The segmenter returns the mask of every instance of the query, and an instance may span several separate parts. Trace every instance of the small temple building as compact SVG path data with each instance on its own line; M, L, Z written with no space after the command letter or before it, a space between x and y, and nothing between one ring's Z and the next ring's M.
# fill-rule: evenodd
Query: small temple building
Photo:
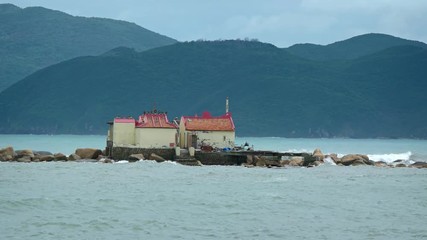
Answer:
M163 112L159 112L156 110L149 112L145 112L136 120L133 118L115 118L110 124L110 128L108 132L108 139L114 147L118 146L127 147L152 148L175 148L178 136L178 127L177 123L172 123L168 121L167 113Z
M160 112L155 109L149 112L144 112L137 120L131 117L124 118L122 117L117 117L111 122L109 122L109 126L107 141L107 148L119 147L152 149L159 148L176 148L176 147L188 149L192 147L198 149L206 148L211 150L216 149L233 148L235 140L235 126L230 112L228 112L228 97L226 100L226 114L214 117L209 112L205 112L200 116L182 116L179 122L177 118L172 122L169 122L166 112Z
M161 147L172 148L176 147L177 137L178 139L178 125L175 123L170 123L167 117L167 113L159 113L156 111L152 111L154 112L145 113L139 117L135 127L135 144L143 148L159 148Z
M180 135L180 147L185 148L194 147L196 150L204 147L221 148L233 148L235 140L235 128L231 113L227 113L222 116L214 117L208 112L204 112L202 116L185 116L181 117L179 129Z

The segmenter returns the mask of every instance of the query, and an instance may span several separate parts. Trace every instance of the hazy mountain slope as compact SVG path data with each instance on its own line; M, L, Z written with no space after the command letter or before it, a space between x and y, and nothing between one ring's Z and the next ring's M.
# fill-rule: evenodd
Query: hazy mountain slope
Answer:
M372 120L359 121L359 131L365 130L377 135L381 132L387 132L392 136L397 137L401 136L403 132L408 133L408 137L417 136L426 138L427 134L427 96L425 93L427 86L427 49L411 46L400 46L387 49L378 53L355 60L343 70L349 73L347 80L350 85L353 86L353 90L363 92L365 99L374 112L372 116ZM373 120L381 124L373 124Z
M425 49L411 46L393 47L359 59L337 62L320 62L301 59L269 44L241 41L217 41L180 43L138 53L125 48L118 48L97 57L81 57L46 68L22 80L0 94L0 115L8 117L0 118L0 132L29 133L56 133L105 134L107 121L118 115L135 117L155 104L160 110L169 112L170 117L193 114L208 110L216 115L224 112L225 97L229 96L238 136L332 137L427 137L427 111L423 103L427 102L425 93L427 72L426 65L427 53Z
M38 114L37 119L44 119L43 115L49 115L49 119L53 120L52 111L59 115L55 122L61 122L65 117L61 109L69 111L79 119L86 120L94 120L89 123L98 130L104 128L105 121L117 115L134 115L145 110L150 110L154 103L175 115L184 114L193 114L205 108L215 110L217 114L224 109L223 104L225 97L235 91L241 91L250 80L263 79L255 75L262 74L258 69L267 66L273 71L283 72L281 68L282 62L286 62L287 55L283 55L275 46L258 43L226 41L228 42L206 42L178 44L137 54L131 54L127 51L119 51L114 54L105 54L99 57L88 57L78 58L41 70L16 84L2 93L0 104L8 105L4 109L13 110L5 115L12 116L16 113L13 109L25 105L31 101L31 105L25 112L21 112L19 118L33 114ZM55 89L67 89L67 91L76 93L57 99L56 95L51 93L47 96L41 96L33 89L43 85L47 92L55 92ZM25 91L25 96L14 101L8 101L16 92ZM76 122L76 118L69 118L67 126ZM260 59L265 63L254 66ZM85 104L69 103L74 100ZM92 110L102 108L107 112ZM88 131L82 127L81 132ZM48 120L46 127L51 126ZM40 101L32 101L35 97Z
M337 42L323 46L324 45L306 44L297 44L285 49L287 51L295 55L312 60L328 60L349 59L353 59L378 52L394 46L408 45L427 48L426 44L421 42L404 39L384 34L372 33L353 37L349 39Z
M97 55L116 47L123 46L134 48L139 51L175 43L176 40L166 37L143 28L133 23L108 19L96 18L75 17L62 12L39 7L30 7L22 9L11 4L0 4L0 92L8 86L36 70L64 60L86 55Z

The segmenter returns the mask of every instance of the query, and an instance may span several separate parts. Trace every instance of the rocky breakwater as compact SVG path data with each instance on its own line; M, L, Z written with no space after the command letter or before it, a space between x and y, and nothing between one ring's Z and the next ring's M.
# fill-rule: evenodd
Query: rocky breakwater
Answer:
M0 162L22 162L26 163L33 162L50 162L54 161L63 162L103 162L108 163L113 161L104 156L103 151L99 149L89 148L80 148L75 150L75 153L73 153L68 156L62 153L53 153L46 151L34 151L30 149L20 150L14 150L14 148L10 146L0 149Z
M302 153L296 154L292 153L286 154L278 154L277 152L272 155L259 154L262 152L248 152L233 154L231 158L226 161L220 161L215 158L214 164L209 165L230 165L234 161L234 165L241 164L246 167L315 167L326 163L339 166L364 166L387 167L393 168L402 167L427 168L427 162L417 162L409 164L405 161L399 160L389 163L378 161L372 161L367 155L361 154L350 154L340 157L336 154L332 154L324 155L320 149L316 149L313 153ZM20 162L24 163L37 162L50 162L54 161L61 162L89 162L112 163L116 161L105 156L105 152L99 149L89 148L80 148L75 150L75 152L67 156L61 153L53 153L45 151L34 151L29 149L19 150L14 150L13 147L10 146L0 149L0 162ZM149 160L159 162L165 162L165 158L151 151L146 158L143 153L132 153L120 160L125 160L129 162L134 162L144 160ZM193 158L189 159L175 159L176 162L184 165L201 166L201 162ZM224 154L215 154L217 158L222 158Z
M397 160L391 163L388 163L380 161L377 162L370 160L368 156L363 154L350 154L340 157L336 154L331 154L327 155L323 154L320 149L316 149L312 154L302 153L301 156L286 156L284 155L279 158L278 156L270 156L246 155L247 159L243 166L248 167L315 167L323 164L326 162L333 165L342 166L364 166L387 167L406 167L423 168L427 168L427 162L416 162L412 164L406 164L401 160Z
M417 162L410 164L404 162L406 161L400 160L396 160L390 163L387 163L383 161L374 161L370 159L367 155L361 154L348 154L341 157L341 158L336 155L338 154L331 154L324 157L327 158L334 163L339 166L366 166L385 167L389 167L393 168L398 167L406 167L423 168L427 168L427 162Z
M316 149L313 154L305 153L298 154L298 156L293 156L293 154L285 155L275 155L271 156L265 155L254 155L248 154L246 157L246 163L241 164L246 167L313 167L318 166L324 163L324 156L320 149Z
M79 148L75 150L76 151L68 156L61 153L53 153L46 151L34 151L29 149L23 150L14 150L14 148L10 146L0 149L0 162L21 162L25 163L36 162L51 162L55 161L60 162L91 162L108 163L112 163L116 162L116 161L106 156L105 152L99 149L91 148ZM166 159L159 155L155 153L149 154L147 158L141 153L137 153L135 154L131 154L123 159L117 160L119 161L124 160L130 162L134 162L142 160L146 160L155 161L160 163L166 161Z

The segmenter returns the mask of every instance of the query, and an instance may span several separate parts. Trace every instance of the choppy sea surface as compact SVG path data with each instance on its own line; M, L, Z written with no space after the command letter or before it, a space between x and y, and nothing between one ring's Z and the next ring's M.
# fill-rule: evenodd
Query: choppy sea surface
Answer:
M427 170L412 168L384 168L364 166L352 167L340 167L327 164L313 168L253 168L217 166L189 167L176 164L172 162L156 163L148 160L135 163L124 163L108 164L61 162L37 163L0 163L0 239L388 239L427 239ZM324 152L351 153L363 153L386 157L392 154L402 154L410 152L409 158L426 156L426 140L360 140L256 138L238 138L240 145L247 141L257 149L310 151L318 147ZM28 148L70 154L76 147L104 147L105 136L36 136L0 135L0 148L11 144L16 149ZM18 137L18 142L11 141Z

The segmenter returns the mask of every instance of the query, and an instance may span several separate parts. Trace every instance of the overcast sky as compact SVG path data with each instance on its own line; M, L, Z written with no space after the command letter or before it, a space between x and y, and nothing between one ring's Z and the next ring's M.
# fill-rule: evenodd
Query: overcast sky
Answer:
M95 16L129 21L151 30L171 37L181 41L203 39L213 40L220 39L255 38L263 42L268 42L280 47L285 47L298 43L307 43L326 44L349 38L353 36L371 32L384 33L404 38L422 41L427 43L427 0L16 0L6 1L0 0L0 4L8 2L20 7L39 6L62 11L74 15L90 17Z

